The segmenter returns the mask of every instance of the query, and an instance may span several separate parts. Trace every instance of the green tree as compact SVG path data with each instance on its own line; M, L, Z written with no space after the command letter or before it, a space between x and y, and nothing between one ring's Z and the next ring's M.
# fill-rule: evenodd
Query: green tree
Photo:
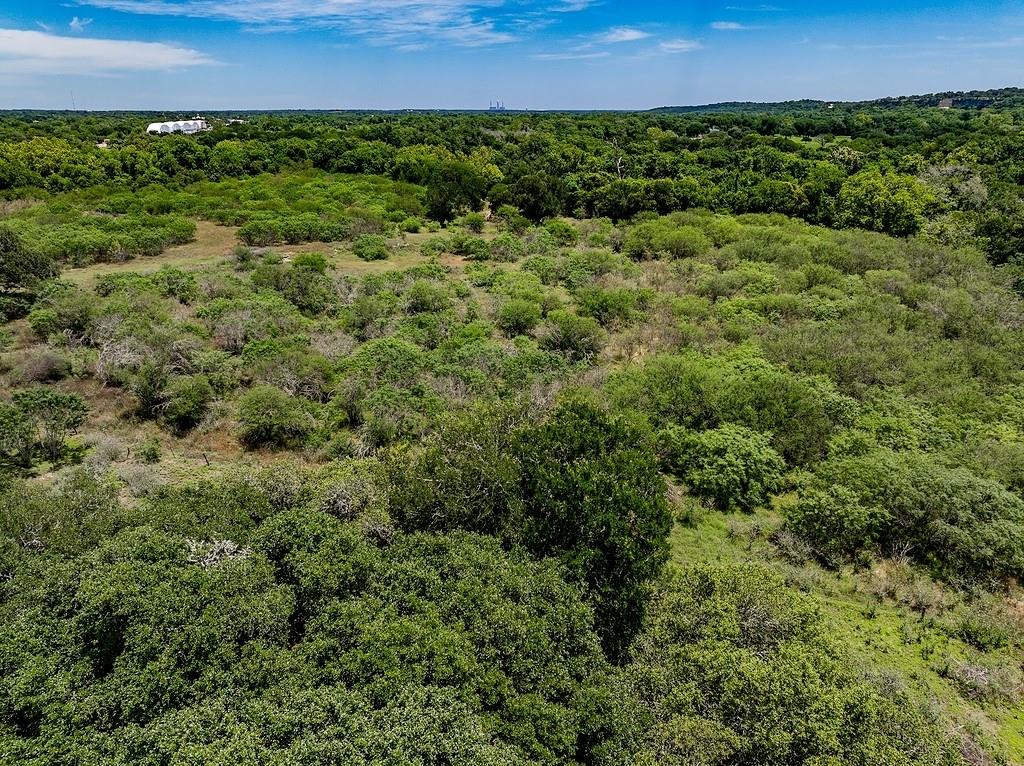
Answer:
M427 180L426 204L428 216L445 225L466 211L478 211L482 206L487 190L487 180L474 165L464 161L453 161L441 164L435 167Z
M884 174L877 170L867 170L851 177L843 184L838 197L838 220L841 225L878 231L897 236L908 236L917 232L922 225L924 213L934 202L934 196L925 186L912 177L893 173Z
M36 442L51 460L57 460L63 455L66 437L83 424L89 411L85 402L76 394L62 392L54 388L46 387L39 387L14 392L12 397L14 404L23 415L34 431Z
M709 431L695 432L676 427L665 430L658 434L660 450L666 470L684 481L695 494L711 499L719 509L751 511L768 503L772 494L780 490L785 463L779 454L771 447L769 439L764 435L741 426L725 425Z
M662 766L685 766L696 762L716 766L753 766L767 763L796 765L871 763L922 766L953 766L962 763L957 745L903 693L890 689L883 691L858 678L845 654L829 636L829 629L809 601L792 592L772 571L756 566L725 567L704 565L671 571L662 581L642 631L630 649L629 675L634 693L647 705L653 717L638 763Z
M664 487L649 434L584 402L570 401L559 406L548 419L538 424L521 423L513 410L501 409L475 413L447 425L410 468L396 466L393 511L402 524L414 529L465 529L495 535L525 547L537 555L556 557L573 580L582 584L595 609L598 631L608 655L619 658L642 617L648 584L657 575L667 556L667 537L671 524Z
M0 225L0 291L32 289L39 281L54 275L53 263L41 254L26 247L18 234L10 226Z
M240 757L295 764L449 764L453 766L611 766L629 761L635 710L601 651L592 627L592 612L552 562L539 562L520 551L505 551L499 541L467 534L396 536L388 546L376 547L357 528L321 512L286 507L259 525L246 545L224 537L201 538L145 526L121 531L64 563L55 558L26 581L15 600L0 604L0 713L9 724L0 734L3 751L15 761L61 762L69 751L88 761L126 763L174 752L174 758L205 764L226 764Z
M870 549L878 538L879 529L885 525L886 515L882 509L865 507L854 492L841 484L820 489L814 488L802 492L798 502L788 511L787 526L810 543L821 558L833 565L837 565L862 550Z
M18 464L23 467L30 467L35 437L32 425L24 412L15 405L0 401L0 452L7 453L13 453Z

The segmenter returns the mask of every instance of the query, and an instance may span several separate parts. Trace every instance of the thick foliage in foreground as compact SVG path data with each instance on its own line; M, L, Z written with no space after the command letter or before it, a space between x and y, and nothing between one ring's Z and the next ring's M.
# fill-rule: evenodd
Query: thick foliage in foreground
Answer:
M940 766L962 763L958 753L907 699L898 693L884 693L857 678L807 601L788 590L776 574L762 568L704 566L670 573L664 580L646 625L631 651L630 677L635 691L655 716L640 763L652 766L798 764L887 764Z
M557 557L571 578L584 584L596 611L597 625L605 647L612 657L619 656L641 619L648 582L657 575L665 559L671 520L665 498L665 486L647 433L586 403L570 402L559 406L547 421L539 424L518 423L505 411L483 418L476 412L442 432L410 469L402 466L393 508L399 521L411 529L468 529L493 535L524 546L537 555Z
M592 631L590 611L551 566L501 551L499 542L468 535L402 537L384 550L365 543L357 530L319 512L290 511L270 519L257 530L250 548L225 540L196 540L143 527L126 531L75 559L48 559L43 567L24 566L0 612L0 752L6 762L43 764L84 763L146 763L433 764L621 764L629 713Z
M995 481L983 479L962 468L948 468L926 455L881 449L865 455L840 458L826 462L817 470L817 487L807 494L792 512L789 524L831 557L848 555L869 547L895 553L906 552L941 575L977 578L1024 575L1024 501Z

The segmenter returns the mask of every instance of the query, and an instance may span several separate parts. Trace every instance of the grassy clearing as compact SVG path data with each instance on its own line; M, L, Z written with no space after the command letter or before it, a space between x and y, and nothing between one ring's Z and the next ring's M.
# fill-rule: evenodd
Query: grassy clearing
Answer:
M171 247L159 255L116 262L99 262L62 271L62 278L80 287L91 288L99 278L109 275L129 272L150 274L166 266L191 271L197 271L222 263L240 243L237 236L238 227L220 225L209 221L197 220L194 241ZM354 255L349 244L316 242L278 246L271 249L280 254L286 262L300 253L320 253L326 256L331 266L340 273L354 276L406 269L424 262L419 248L424 242L439 235L428 233L403 234L392 239L393 254L388 259L379 261L362 261ZM441 259L444 264L456 270L461 270L466 260L457 256L446 256ZM496 229L491 228L483 234L485 239L493 238Z
M227 257L238 243L236 235L237 228L218 225L207 221L197 221L195 237L191 242L169 248L159 255L116 262L99 262L76 268L70 268L62 271L62 278L82 287L92 287L100 277L124 272L151 273L165 266L193 270L214 265Z

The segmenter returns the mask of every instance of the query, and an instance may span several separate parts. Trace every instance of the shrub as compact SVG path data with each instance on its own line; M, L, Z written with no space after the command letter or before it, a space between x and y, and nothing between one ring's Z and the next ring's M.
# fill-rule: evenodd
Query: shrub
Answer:
M852 555L871 546L877 534L877 526L884 521L884 512L879 509L864 507L853 492L842 486L834 486L821 489L810 489L801 493L799 500L788 512L787 527L810 543L821 558L833 565L848 559Z
M461 256L471 260L487 260L490 256L490 250L487 242L481 238L463 234L457 233L449 237L446 244L447 250L455 255Z
M145 464L156 464L161 460L162 452L159 440L155 438L150 438L143 442L139 448L139 455Z
M0 227L0 292L36 287L39 281L53 275L56 267L51 258L27 246L20 235L7 225Z
M544 228L553 238L556 244L561 247L565 247L575 245L579 240L579 232L572 224L562 219L556 218L548 219L544 224Z
M67 378L71 373L71 364L64 355L50 348L32 351L20 358L14 366L11 372L11 381L20 384L33 383L52 382Z
M17 463L26 468L31 466L33 449L35 442L35 433L28 416L19 407L0 400L0 452L5 456L12 453Z
M512 205L504 204L498 207L494 214L501 228L518 235L521 235L529 229L530 225L529 219L522 215L518 209Z
M522 265L522 270L525 272L535 274L540 280L543 285L551 286L557 284L561 276L562 270L559 261L552 257L539 255L535 255L525 260Z
M205 416L213 397L213 390L208 380L202 375L174 378L167 387L160 410L160 418L166 425L179 434L187 431L199 424Z
M795 524L820 546L832 538L845 553L870 544L884 551L909 550L915 559L931 567L938 575L977 578L1024 575L1024 500L992 480L980 478L964 468L948 468L926 454L878 449L868 453L829 460L816 470L817 487L830 487L841 493L842 503L834 507L816 501L798 514Z
M535 302L519 299L513 299L503 304L498 311L497 324L508 337L514 337L528 334L537 326L541 318L540 306Z
M400 230L407 233L418 233L423 228L423 224L422 220L416 217L409 217L401 221L399 225Z
M327 258L321 253L301 253L293 259L291 265L292 269L309 274L315 274L322 275L326 274L328 266Z
M701 230L692 226L684 226L666 232L656 237L654 241L654 246L659 252L663 252L673 258L691 258L703 255L711 249L711 242Z
M314 425L313 417L297 399L272 386L263 385L252 388L240 397L238 416L241 427L241 440L247 447L299 447L310 434Z
M989 652L1007 647L1017 632L1013 620L1005 613L1005 609L993 601L976 604L964 610L955 629L955 635L980 651Z
M353 253L360 259L364 261L370 261L385 260L390 256L390 252L386 238L381 235L371 234L365 234L356 238L353 244Z
M607 387L612 400L622 407L645 412L658 426L677 425L699 430L729 422L771 435L772 446L789 462L803 465L825 455L829 440L837 427L849 424L858 409L856 403L838 393L830 382L821 378L798 375L756 357L737 355L733 357L703 357L695 355L655 355L640 365L628 367L610 378Z
M511 233L502 233L489 243L489 254L492 260L503 262L515 262L522 258L526 253L526 249L521 238Z
M238 231L237 236L244 244L250 246L267 247L283 241L283 231L279 222L275 220L261 219L256 219L243 224Z
M28 323L34 334L40 339L45 341L61 329L62 320L57 311L49 308L36 308L31 311L27 318Z
M577 288L574 294L579 313L597 320L602 327L609 328L627 324L636 319L644 296L636 290L629 288L607 288L595 286Z
M486 223L486 219L482 213L476 212L471 212L462 217L462 225L464 226L470 231L477 234L483 232Z
M605 339L605 335L598 322L590 317L582 317L564 310L557 310L549 313L539 339L541 348L562 353L571 361L580 361L588 359L600 351Z
M694 432L679 428L671 428L659 433L659 447L666 470L686 482L694 494L711 499L720 510L740 509L748 512L768 503L771 495L779 491L785 465L783 459L771 446L768 437L741 426L726 425L716 429L702 432Z
M57 460L63 455L66 437L84 423L89 410L84 400L76 394L63 392L47 387L38 387L14 392L12 396L14 405L22 414L34 432L36 442L51 460Z
M160 408L164 402L165 390L169 380L167 365L164 361L157 359L146 359L131 377L128 387L137 400L137 409L141 416L148 418L154 418L158 416Z
M447 289L443 286L431 281L422 279L416 281L410 286L405 295L407 312L415 314L422 313L430 313L442 311L448 308L450 304L450 300Z

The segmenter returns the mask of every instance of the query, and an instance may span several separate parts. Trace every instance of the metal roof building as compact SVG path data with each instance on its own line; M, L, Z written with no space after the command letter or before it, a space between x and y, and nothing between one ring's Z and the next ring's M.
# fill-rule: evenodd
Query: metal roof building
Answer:
M197 117L191 120L183 120L170 122L152 123L147 127L147 133L152 134L166 134L175 133L192 134L209 129L208 123L202 118Z

